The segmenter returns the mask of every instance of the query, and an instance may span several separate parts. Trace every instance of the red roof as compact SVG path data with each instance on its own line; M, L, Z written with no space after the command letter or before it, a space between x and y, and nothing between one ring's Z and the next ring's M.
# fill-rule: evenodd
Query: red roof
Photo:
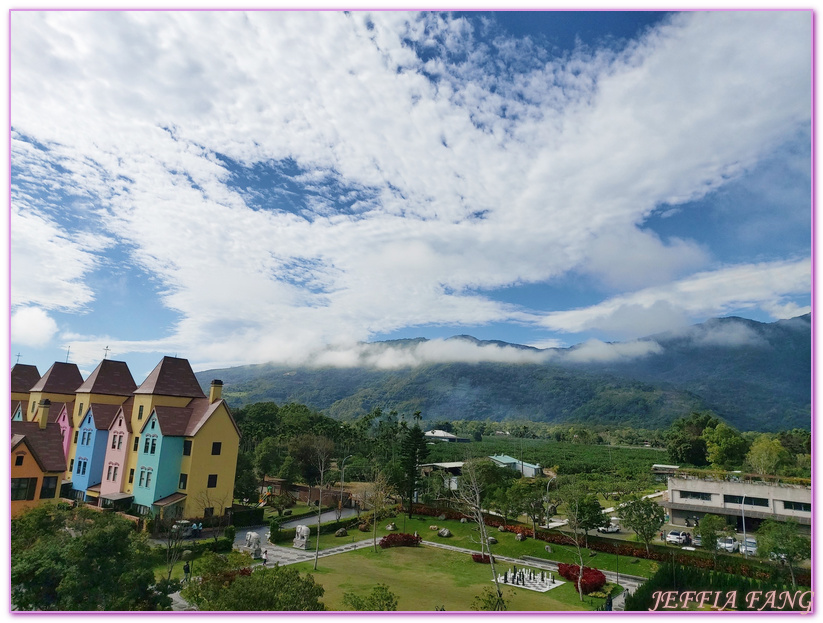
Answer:
M137 394L147 394L196 398L201 398L205 396L192 370L188 360L168 356L163 358L142 384L133 392Z
M63 448L63 440L60 427L53 424L47 425L45 429L40 429L39 424L35 422L11 421L11 428L12 441L11 446L12 452L19 443L25 442L43 472L61 472L66 470L66 460Z
M11 392L18 392L27 393L40 379L40 374L35 365L17 364L11 369Z
M55 362L38 382L30 388L30 392L38 392L64 394L74 394L78 388L83 384L83 378L76 364Z
M124 362L104 359L91 374L88 378L75 392L80 393L93 393L106 395L127 396L131 395L137 387L126 363Z

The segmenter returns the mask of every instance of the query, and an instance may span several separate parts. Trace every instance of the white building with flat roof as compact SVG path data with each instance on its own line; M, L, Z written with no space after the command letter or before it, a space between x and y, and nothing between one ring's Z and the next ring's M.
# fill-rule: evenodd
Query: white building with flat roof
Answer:
M811 530L811 485L796 483L799 479L792 479L788 482L769 482L756 477L733 473L718 476L700 475L683 471L679 471L668 478L668 501L661 504L669 510L672 524L685 525L708 514L725 516L738 530L742 530L744 517L747 531L756 529L764 519L786 520L791 519Z

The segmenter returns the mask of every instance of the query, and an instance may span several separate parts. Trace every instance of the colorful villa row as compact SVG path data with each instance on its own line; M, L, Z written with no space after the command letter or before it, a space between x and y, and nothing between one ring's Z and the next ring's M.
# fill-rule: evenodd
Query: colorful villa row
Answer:
M187 360L165 356L140 386L136 385L125 361L103 360L85 381L75 364L55 363L41 378L35 366L16 364L11 371L12 515L39 503L69 497L99 506L135 510L142 515L193 518L220 516L231 507L240 432L222 396L222 381L212 381L208 397L204 394Z

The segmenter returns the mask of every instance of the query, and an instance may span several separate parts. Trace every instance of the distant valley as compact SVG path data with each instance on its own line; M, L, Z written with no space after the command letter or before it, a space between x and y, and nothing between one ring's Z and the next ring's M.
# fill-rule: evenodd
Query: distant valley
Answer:
M343 421L380 407L409 415L419 410L427 420L527 420L554 423L577 422L603 426L666 427L673 420L694 410L710 409L740 430L810 429L811 379L811 317L807 315L768 324L735 317L714 319L683 329L624 343L586 343L567 349L539 349L500 342L486 342L462 335L445 341L401 340L361 345L361 360L347 367L321 366L287 367L270 363L199 372L196 376L205 388L213 377L224 381L224 396L233 407L263 401L303 403ZM424 358L436 349L496 354L497 360L430 362ZM390 358L395 362L388 370L376 366Z

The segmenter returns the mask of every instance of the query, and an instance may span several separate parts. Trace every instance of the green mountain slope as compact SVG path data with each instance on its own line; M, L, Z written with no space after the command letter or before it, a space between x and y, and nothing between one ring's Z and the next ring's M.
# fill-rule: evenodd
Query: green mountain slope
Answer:
M715 319L682 331L647 337L661 346L656 354L608 363L567 363L572 349L545 352L550 363L517 364L505 363L441 363L391 370L368 368L289 368L269 364L205 371L196 375L205 387L213 377L224 380L224 396L234 406L262 401L301 402L342 420L356 417L378 406L408 414L419 410L427 420L483 419L525 419L534 421L665 427L674 419L693 410L709 408L742 430L772 430L810 427L811 363L811 319L807 316L768 324L736 318ZM406 340L376 344L376 348L413 348L426 340ZM458 337L482 345L510 346L540 354L536 349L499 342L480 342L467 336Z

